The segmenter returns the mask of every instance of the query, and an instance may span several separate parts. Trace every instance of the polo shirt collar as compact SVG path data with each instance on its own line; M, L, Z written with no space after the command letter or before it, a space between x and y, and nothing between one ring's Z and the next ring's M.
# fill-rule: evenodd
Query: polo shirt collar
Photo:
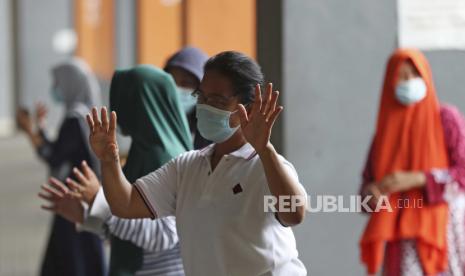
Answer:
M248 160L252 159L256 154L256 153L253 147L248 143L247 143L235 151L228 154L228 155ZM199 150L200 151L200 155L204 157L210 157L213 153L215 144L211 144L204 148Z

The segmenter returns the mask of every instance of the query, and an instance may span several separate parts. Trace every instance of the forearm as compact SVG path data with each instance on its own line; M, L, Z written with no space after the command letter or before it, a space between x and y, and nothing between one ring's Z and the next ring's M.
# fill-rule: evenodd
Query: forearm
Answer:
M149 219L124 219L113 216L106 222L108 229L111 234L123 240L127 240L144 249L153 252L158 252L171 249L176 246L179 240L176 231L176 224L173 217L168 217L166 218L153 220Z
M119 164L119 160L112 161L106 162L101 161L102 179L102 185L106 200L107 200L110 207L112 213L117 216L122 217L126 217L131 201L131 193L135 192L133 188L124 175L121 168Z
M424 172L418 171L413 171L408 174L407 183L409 183L407 187L408 190L413 189L418 189L418 188L422 189L425 187L427 180L426 174Z
M33 147L36 149L42 146L45 142L42 136L39 131L35 132L34 131L30 131L26 133Z
M293 178L285 167L271 143L270 142L263 151L258 153L262 162L267 180L269 189L272 195L277 198L280 203L280 197L290 198L288 199L292 203L298 202L302 204L296 204L295 210L293 213L291 205L291 212L289 212L278 210L278 216L282 223L292 226L301 223L305 214L305 195L296 179ZM291 199L295 197L295 201Z

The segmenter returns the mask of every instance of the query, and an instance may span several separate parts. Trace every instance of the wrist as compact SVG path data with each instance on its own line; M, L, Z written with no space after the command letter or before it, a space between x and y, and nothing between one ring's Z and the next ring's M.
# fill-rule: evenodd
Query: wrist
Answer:
M29 138L33 138L36 134L33 130L32 128L29 128L24 130L26 134Z
M90 207L92 206L94 202L98 192L98 189L91 197L87 199L87 203L89 206Z
M113 158L109 159L110 158L100 159L100 161L102 166L110 167L114 167L115 165L119 165L120 163L118 155Z
M261 157L266 157L270 155L270 154L274 154L276 152L274 146L270 143L272 142L268 142L262 149L258 150L256 150L257 154Z
M37 123L36 128L37 128L37 132L43 131L45 128L45 123Z
M422 172L417 172L415 173L415 177L414 186L417 187L422 187L426 185L426 175Z
M76 223L82 224L84 221L84 207L80 204L79 203L79 208L78 208L79 210L74 219Z

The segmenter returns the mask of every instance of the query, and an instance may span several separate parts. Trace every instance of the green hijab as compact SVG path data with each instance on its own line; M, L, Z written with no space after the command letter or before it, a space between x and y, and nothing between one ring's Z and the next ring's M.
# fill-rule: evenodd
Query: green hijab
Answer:
M112 79L110 91L110 108L118 114L118 125L124 133L130 136L132 140L126 164L123 169L126 178L132 183L139 178L161 167L167 162L185 151L192 149L192 143L187 121L179 101L175 83L171 76L160 69L149 65L140 65L131 69L125 70L117 70ZM132 275L142 267L143 249L136 246L130 242L121 240L112 236L110 266L110 276Z

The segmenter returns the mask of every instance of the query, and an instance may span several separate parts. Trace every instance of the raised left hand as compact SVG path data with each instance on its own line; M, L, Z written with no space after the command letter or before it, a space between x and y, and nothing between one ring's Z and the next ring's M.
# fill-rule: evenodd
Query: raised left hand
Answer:
M74 223L82 223L84 219L84 210L80 200L81 196L77 193L69 189L61 182L55 178L51 177L49 180L49 185L45 184L41 186L42 191L37 195L47 201L50 205L42 205L41 208L55 213Z
M390 193L407 191L412 189L421 187L425 185L426 179L424 173L420 172L407 172L399 171L386 176L380 181L379 186L380 190L384 193Z
M239 105L239 112L242 132L248 143L250 143L257 153L259 153L266 149L269 143L272 127L277 118L283 109L283 106L277 106L277 102L279 95L279 91L273 91L272 83L268 83L263 101L262 99L260 85L257 84L255 91L255 100L252 106L250 113L248 114L245 107L243 105Z

